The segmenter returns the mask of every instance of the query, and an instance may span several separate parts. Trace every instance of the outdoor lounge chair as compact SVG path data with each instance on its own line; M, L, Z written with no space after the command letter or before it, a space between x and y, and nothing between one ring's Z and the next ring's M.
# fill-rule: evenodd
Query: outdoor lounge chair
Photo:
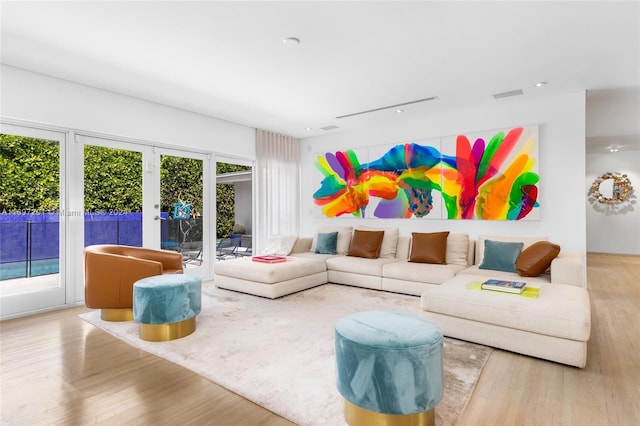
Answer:
M240 238L224 238L217 243L216 252L216 260L224 260L231 257L236 257L237 253L238 246L240 242Z

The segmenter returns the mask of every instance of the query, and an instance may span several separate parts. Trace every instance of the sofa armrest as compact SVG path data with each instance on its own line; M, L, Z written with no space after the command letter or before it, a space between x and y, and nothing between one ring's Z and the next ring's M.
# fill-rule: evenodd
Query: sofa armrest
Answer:
M292 249L291 254L298 253L309 252L311 249L313 238L311 237L298 237Z
M551 282L557 284L563 284L572 285L580 287L586 287L586 279L584 255L581 252L562 250L558 256L551 262Z
M164 270L183 270L183 254L165 250L159 250L151 257L147 260L159 261L162 265Z

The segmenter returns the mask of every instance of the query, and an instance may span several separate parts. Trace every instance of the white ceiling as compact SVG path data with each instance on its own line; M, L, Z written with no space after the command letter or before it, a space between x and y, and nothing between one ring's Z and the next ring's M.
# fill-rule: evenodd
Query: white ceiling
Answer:
M496 101L491 94L520 89L530 98L584 90L623 90L640 87L640 3L636 1L618 2L418 2L217 2L155 1L13 2L1 1L1 59L2 63L248 125L299 137L327 133L319 128L334 125L346 130L397 113L392 109L339 120L335 117L436 96L437 100L405 106L406 113L434 113ZM298 37L302 43L293 49L282 44L283 37ZM538 81L548 81L548 85L539 89L533 86Z

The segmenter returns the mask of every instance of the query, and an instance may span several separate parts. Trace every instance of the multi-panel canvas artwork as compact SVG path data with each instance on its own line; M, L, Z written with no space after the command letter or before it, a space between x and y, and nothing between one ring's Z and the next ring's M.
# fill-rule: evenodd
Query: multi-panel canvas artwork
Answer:
M535 125L414 141L392 146L375 146L321 154L316 157L317 179L318 186L313 195L314 202L320 215L326 217L455 219L501 220L539 220L538 173L538 127Z

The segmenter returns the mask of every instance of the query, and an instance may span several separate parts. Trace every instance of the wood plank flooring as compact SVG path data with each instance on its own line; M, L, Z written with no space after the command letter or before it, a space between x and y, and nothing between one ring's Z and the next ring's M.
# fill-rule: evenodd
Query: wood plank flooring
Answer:
M0 323L0 418L2 425L98 424L123 425L292 425L288 421L185 369L130 346L78 318L85 308L74 308ZM584 370L497 350L492 353L471 399L459 422L463 425L640 425L640 257L597 254L588 254L589 290L592 308L592 332L588 348L588 362Z

